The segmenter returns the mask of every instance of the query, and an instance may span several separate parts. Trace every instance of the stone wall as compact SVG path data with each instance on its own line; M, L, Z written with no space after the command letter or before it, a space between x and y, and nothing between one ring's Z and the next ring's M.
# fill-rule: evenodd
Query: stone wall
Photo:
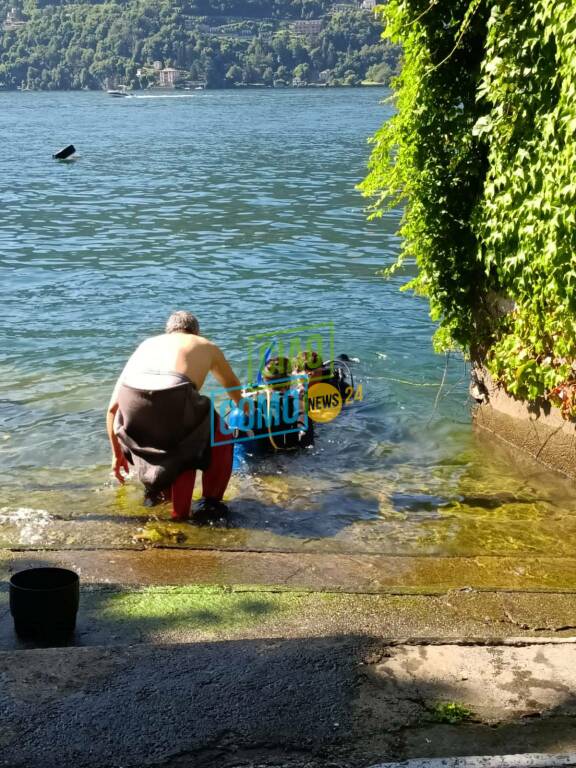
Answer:
M559 410L545 401L538 403L528 403L513 397L495 383L485 368L477 366L472 369L471 393L477 404L474 413L474 423L477 428L490 432L510 445L521 450L546 466L576 480L576 422L564 420Z

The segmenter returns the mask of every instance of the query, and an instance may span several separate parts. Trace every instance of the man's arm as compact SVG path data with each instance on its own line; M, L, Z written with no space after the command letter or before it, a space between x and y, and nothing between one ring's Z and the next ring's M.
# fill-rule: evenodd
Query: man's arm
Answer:
M117 381L111 397L106 416L106 427L113 454L112 461L112 469L117 480L123 484L125 479L122 470L127 474L129 473L129 467L117 437L114 431L114 420L119 407L118 400L118 395L124 373L125 368Z
M213 358L211 372L217 381L227 390L231 400L233 400L237 406L242 398L241 389L241 383L231 367L222 351L218 347L214 345Z

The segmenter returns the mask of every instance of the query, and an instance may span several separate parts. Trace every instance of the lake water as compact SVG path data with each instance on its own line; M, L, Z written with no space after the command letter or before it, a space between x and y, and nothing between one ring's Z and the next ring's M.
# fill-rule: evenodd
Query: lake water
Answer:
M366 139L390 113L381 89L319 91L202 92L171 97L112 99L101 93L0 93L0 341L0 545L26 547L131 547L143 544L433 554L574 551L576 501L572 485L528 465L514 466L500 447L471 433L465 363L452 357L441 389L446 360L432 353L427 303L398 290L411 269L387 282L378 273L398 253L398 212L368 224L356 184L363 178L369 150ZM362 407L319 429L316 448L298 456L285 456L235 474L230 491L232 513L229 530L210 530L167 523L168 509L144 510L136 483L120 489L111 481L104 415L111 388L127 356L144 336L160 331L170 310L187 307L199 315L203 332L222 346L243 380L247 375L249 335L333 321L337 350L361 359L356 369L365 389ZM73 163L54 163L50 153L73 141L80 157Z

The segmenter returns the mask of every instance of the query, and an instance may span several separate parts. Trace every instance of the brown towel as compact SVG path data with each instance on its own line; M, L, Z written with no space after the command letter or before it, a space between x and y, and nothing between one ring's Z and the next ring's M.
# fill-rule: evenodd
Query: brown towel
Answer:
M190 381L186 380L164 389L145 390L124 384L120 387L118 400L119 408L115 424L115 431L128 461L135 466L140 480L151 492L156 493L168 489L181 473L188 469L207 469L210 463L211 405L209 398L201 395Z

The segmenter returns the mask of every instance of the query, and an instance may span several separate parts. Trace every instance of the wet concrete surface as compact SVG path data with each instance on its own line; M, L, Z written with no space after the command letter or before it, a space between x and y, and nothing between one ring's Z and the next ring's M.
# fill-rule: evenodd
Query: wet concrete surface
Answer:
M394 459L390 468L348 469L331 478L318 475L319 459L313 459L306 473L292 461L247 474L234 473L227 498L231 510L224 526L201 525L198 518L186 523L172 523L167 503L151 509L142 506L142 488L132 480L122 487L104 481L108 468L101 466L79 476L64 469L43 470L40 477L27 476L26 492L20 485L4 488L0 508L0 548L34 551L40 548L59 550L87 550L163 548L246 551L433 556L555 556L576 557L576 496L573 485L559 475L553 477L534 461L516 467L517 460L490 441L476 436L482 462L470 462L470 453L449 456L432 472L428 452L419 457L409 450L402 460ZM443 442L439 433L433 440L432 450ZM364 445L366 437L362 430L357 435Z
M148 587L128 588L92 585L82 588L77 630L72 643L76 646L188 643L230 639L296 638L336 636L378 637L389 642L438 643L449 638L453 641L486 643L553 638L569 642L576 634L576 595L482 593L476 592L451 592L441 596L368 595L308 592L268 589L189 586L185 587ZM0 589L0 650L31 649L35 645L17 640L8 608L8 592Z
M286 588L366 593L392 593L441 594L454 589L469 589L529 592L576 592L576 560L572 558L535 556L481 557L407 557L403 556L281 552L261 552L154 549L136 552L118 550L10 552L0 553L0 576L7 577L16 570L37 565L58 565L75 569L85 583L118 583L128 585L173 585L196 584L231 585L272 585Z
M576 437L573 420L564 418L560 409L542 400L536 403L520 400L507 393L504 387L497 385L487 370L481 366L475 366L474 375L486 394L486 400L474 409L474 423L477 428L482 429L516 449L526 454L554 472L562 473L573 480L576 479Z
M153 550L136 551L72 551L0 552L0 753L0 767L131 768L150 766L177 768L365 768L378 762L415 757L530 751L568 751L576 749L576 706L572 699L576 681L576 594L572 561L567 558L423 558L256 552ZM72 567L81 574L82 589L77 631L70 648L40 648L16 639L9 614L7 579L17 569L45 564ZM457 703L472 713L460 723L439 720L437 703Z
M139 766L205 767L278 766L359 768L380 762L412 757L507 753L573 751L576 747L576 646L478 647L474 646L392 647L375 638L337 635L323 638L231 641L170 646L55 649L0 654L1 765L13 768L125 768ZM457 704L468 714L458 722L442 721L443 704Z

